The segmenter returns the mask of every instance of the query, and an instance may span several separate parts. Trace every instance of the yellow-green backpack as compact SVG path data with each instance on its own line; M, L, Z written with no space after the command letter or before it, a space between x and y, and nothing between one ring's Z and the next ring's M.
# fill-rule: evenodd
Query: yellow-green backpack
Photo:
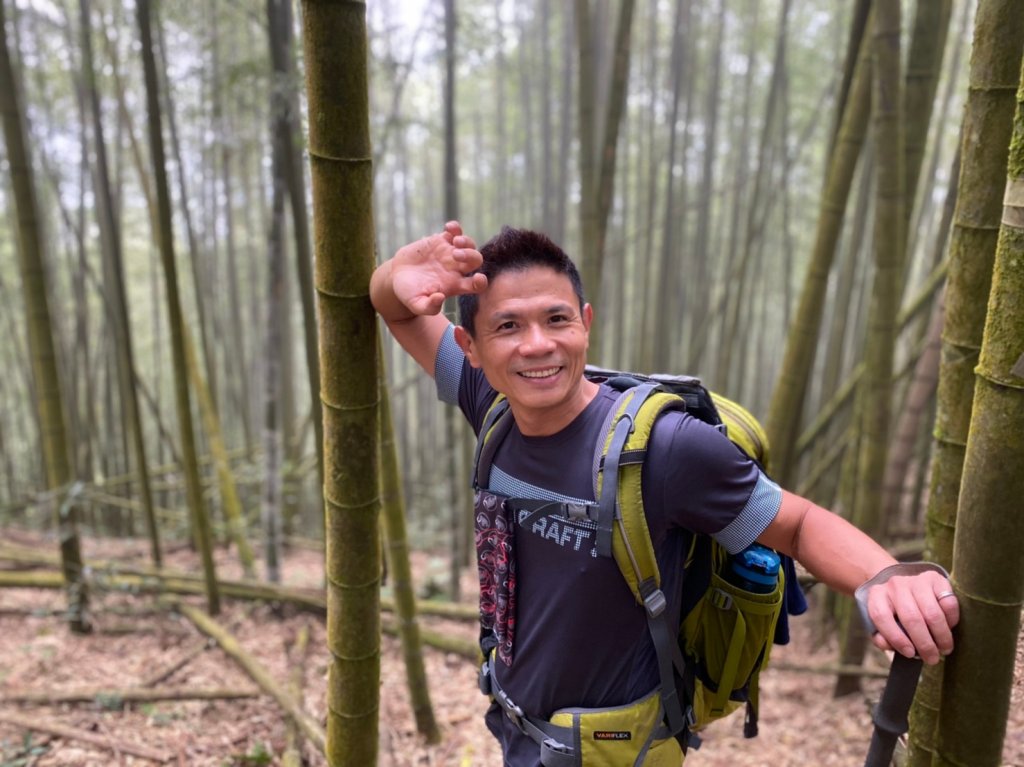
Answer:
M607 384L621 393L609 414L602 444L595 446L594 480L596 504L583 512L597 523L597 555L613 557L639 604L644 607L658 660L660 683L659 692L665 727L684 747L699 742L695 732L741 707L746 707L745 735L752 738L757 732L759 671L767 661L784 600L783 568L770 593L754 593L737 587L725 577L730 554L708 535L692 534L683 577L682 619L679 625L668 626L666 599L644 512L641 489L641 472L651 431L657 418L668 410L683 410L719 429L766 470L769 456L767 437L759 422L742 406L709 391L695 377L667 375L648 376L587 366L586 376L594 382ZM504 398L499 396L485 417L478 442L474 478L485 484L496 447L511 426L512 418ZM550 508L550 500L536 503Z

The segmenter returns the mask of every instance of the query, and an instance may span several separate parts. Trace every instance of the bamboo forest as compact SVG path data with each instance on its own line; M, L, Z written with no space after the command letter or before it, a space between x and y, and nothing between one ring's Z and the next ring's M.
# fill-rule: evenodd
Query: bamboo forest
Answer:
M951 655L924 666L875 646L854 601L796 567L809 610L789 616L789 643L775 645L756 681L759 737L746 739L741 712L706 727L685 764L1024 766L1024 2L1008 0L0 0L0 767L79 765L476 767L503 764L502 748L483 719L491 702L480 690L483 571L473 521L476 435L459 410L438 400L441 387L390 334L371 305L371 274L404 246L457 226L478 248L508 226L543 232L577 263L592 314L585 361L609 370L686 375L749 411L768 435L762 468L779 485L852 522L902 563L933 563L948 571L959 612ZM455 300L439 310L457 324Z

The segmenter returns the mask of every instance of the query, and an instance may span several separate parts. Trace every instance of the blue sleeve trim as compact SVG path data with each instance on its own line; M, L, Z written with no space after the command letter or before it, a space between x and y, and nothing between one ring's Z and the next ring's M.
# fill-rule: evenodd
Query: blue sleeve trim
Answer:
M757 482L742 511L730 524L713 536L724 547L733 554L740 552L752 543L761 535L777 514L781 505L782 492L779 486L759 471Z
M439 345L435 361L435 382L437 390L438 399L448 404L457 405L460 382L465 357L463 352L454 339L454 325L449 325L445 332Z

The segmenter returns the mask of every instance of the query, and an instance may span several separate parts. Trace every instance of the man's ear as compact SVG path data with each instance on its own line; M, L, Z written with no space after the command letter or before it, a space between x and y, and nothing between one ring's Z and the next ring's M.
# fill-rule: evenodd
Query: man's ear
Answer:
M475 368L481 367L476 356L474 340L468 331L463 327L458 325L454 327L454 339L466 356L471 366Z
M586 330L589 332L593 321L593 309L591 303L585 303L581 314L583 323Z

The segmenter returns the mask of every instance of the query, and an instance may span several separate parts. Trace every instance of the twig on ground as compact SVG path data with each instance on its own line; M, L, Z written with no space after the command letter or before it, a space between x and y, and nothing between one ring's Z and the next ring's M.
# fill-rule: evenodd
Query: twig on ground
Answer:
M189 663L195 658L207 650L212 640L204 639L190 650L172 663L168 664L165 668L159 670L140 682L139 686L143 688L148 688L153 687L162 682Z
M0 711L0 722L12 725L21 729L45 733L68 739L84 742L109 750L113 750L137 756L161 763L167 763L171 757L161 752L140 745L125 743L119 743L115 746L109 738L87 731L71 727L55 722L47 722L35 717L31 718Z

